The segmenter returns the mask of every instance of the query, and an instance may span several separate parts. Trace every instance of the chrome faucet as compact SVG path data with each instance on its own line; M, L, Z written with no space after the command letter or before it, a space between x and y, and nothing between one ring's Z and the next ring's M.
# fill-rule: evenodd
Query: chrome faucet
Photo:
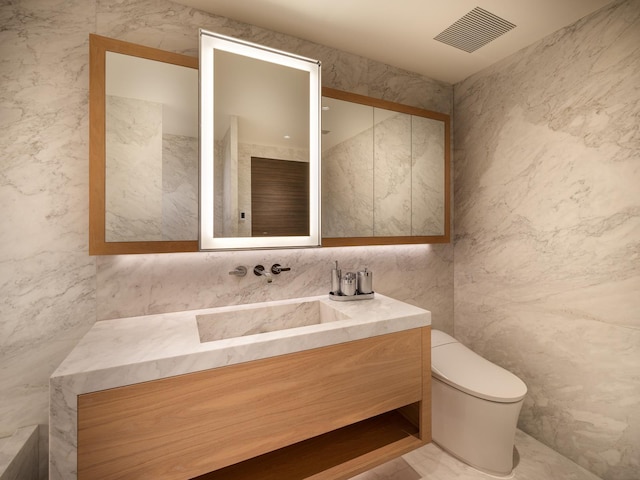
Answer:
M289 271L292 269L289 267L283 267L279 264L277 263L271 266L271 273L275 275L279 275L282 272Z
M266 277L267 283L272 283L273 280L272 275L270 272L266 271L263 265L258 265L254 267L253 271L256 276L262 276Z
M247 268L243 266L237 266L234 270L229 272L229 275L241 277L243 277L245 276L247 272Z

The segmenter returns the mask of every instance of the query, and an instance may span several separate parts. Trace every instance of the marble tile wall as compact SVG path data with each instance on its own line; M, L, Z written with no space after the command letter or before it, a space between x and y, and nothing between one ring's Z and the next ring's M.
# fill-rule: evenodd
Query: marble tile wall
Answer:
M155 241L164 240L196 240L198 233L198 138L163 133L163 107L161 103L110 95L106 97L107 113L105 125L107 146L106 151L106 241L121 242L141 240Z
M217 175L214 179L214 214L215 218L214 227L214 236L221 236L223 232L223 180L222 175ZM216 153L214 157L214 167L218 172L223 171L224 166L225 146L225 142L223 140L214 142L214 148Z
M444 143L440 140L445 136L445 122L416 116L411 116L412 127L411 204L411 235L444 235L445 231L444 219L445 215L445 172L443 159L445 155Z
M373 128L369 128L352 137L322 152L322 233L324 237L350 237L373 236L374 214L374 193Z
M237 217L238 207L238 116L230 116L230 126L222 141L224 151L222 169L217 172L222 173L222 237L238 237L238 221Z
M0 204L2 209L0 235L1 292L0 315L0 435L12 433L17 427L35 424L47 425L48 377L97 318L104 319L146 313L289 297L327 292L330 261L337 258L346 269L368 266L374 271L374 288L382 293L433 311L433 325L451 332L453 328L453 247L449 245L380 247L104 257L88 257L88 34L92 33L195 56L198 50L197 31L200 27L320 59L323 63L323 85L447 113L452 111L452 86L337 50L198 11L162 0L32 0L30 2L0 2L0 123L2 130L0 137ZM226 273L237 265L271 264L277 262L293 268L267 286L256 277L232 278ZM40 428L42 439L40 453L46 457L47 428Z
M162 104L138 99L107 95L105 127L106 149L105 202L106 206L105 225L105 237L107 242L123 242L139 240L157 241L162 240L162 207L163 127Z
M406 114L396 113L374 107L374 236L396 236L411 235L411 167L412 163L411 152L411 117Z
M455 86L455 288L455 335L475 350L519 375L530 388L518 424L523 430L606 480L636 479L640 470L640 249L640 88L640 1L620 0L527 48Z
M39 437L38 432L39 428L37 425L20 428L13 435L4 438L0 438L0 480L38 480L39 476L38 460L39 452Z
M163 135L162 172L162 240L194 240L198 238L198 187L199 145L198 138L183 135L165 134Z
M397 235L444 235L444 147L441 140L444 136L444 122L436 120L370 108L376 126L362 130L322 151L322 229L324 237L349 237ZM333 130L342 137L350 135Z
M0 270L0 436L11 434L19 427L37 424L46 425L48 420L48 377L96 319L96 259L88 256L88 34L96 23L96 3L83 0L43 0L30 2L0 2L0 143ZM45 446L39 450L46 457L47 428L39 428Z

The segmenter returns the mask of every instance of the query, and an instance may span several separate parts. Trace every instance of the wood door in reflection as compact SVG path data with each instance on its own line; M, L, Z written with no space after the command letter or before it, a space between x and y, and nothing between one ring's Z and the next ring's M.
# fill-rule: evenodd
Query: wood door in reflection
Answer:
M253 237L268 236L309 236L309 163L303 162L251 157L251 220Z

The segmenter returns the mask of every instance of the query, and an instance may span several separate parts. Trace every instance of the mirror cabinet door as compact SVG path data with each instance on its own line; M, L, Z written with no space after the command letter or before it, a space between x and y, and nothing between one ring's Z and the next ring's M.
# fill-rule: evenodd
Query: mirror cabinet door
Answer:
M365 105L335 99L324 96L322 104L322 238L369 237L374 236L374 214L373 109Z
M449 187L449 162L448 148L444 147L450 143L448 135L448 122L427 117L411 115L411 236L449 237L448 203Z
M197 58L177 54L94 35L90 35L90 254L160 253L197 250L198 122Z
M449 158L450 150L449 116L447 115L323 87L322 112L322 172L323 176L322 197L322 226L323 246L333 246L420 243L447 243L450 238L449 186L450 182Z
M411 116L405 113L374 107L374 122L373 126L374 154L374 237L390 237L411 236L411 178L412 174L411 163Z
M205 31L200 32L200 172L200 250L319 246L319 139L320 67L319 62Z

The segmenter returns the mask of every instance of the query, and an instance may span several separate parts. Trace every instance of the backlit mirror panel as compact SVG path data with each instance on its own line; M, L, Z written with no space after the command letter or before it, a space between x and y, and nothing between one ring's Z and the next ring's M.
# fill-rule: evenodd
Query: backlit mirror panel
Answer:
M320 67L319 62L209 32L200 31L200 245L201 250L318 246L320 242L319 227L319 127Z

